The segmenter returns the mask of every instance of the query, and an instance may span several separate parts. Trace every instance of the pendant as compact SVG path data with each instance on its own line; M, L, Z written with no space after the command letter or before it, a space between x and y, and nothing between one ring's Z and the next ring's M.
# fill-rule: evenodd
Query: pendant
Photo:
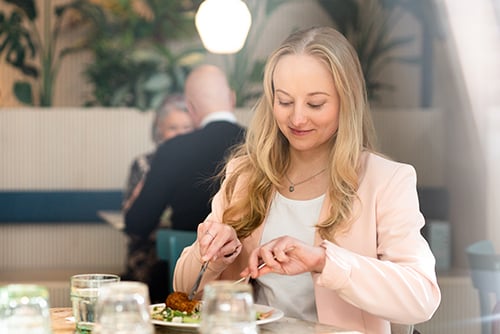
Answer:
M294 190L294 185L293 184L289 186L289 192L293 192Z

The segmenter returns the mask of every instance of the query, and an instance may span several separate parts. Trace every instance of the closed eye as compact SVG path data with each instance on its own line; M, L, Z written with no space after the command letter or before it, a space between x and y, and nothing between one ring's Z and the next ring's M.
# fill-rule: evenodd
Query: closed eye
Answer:
M322 107L324 104L325 103L317 104L313 104L309 103L308 105L312 108L314 109L318 109Z
M282 106L288 106L292 105L292 102L290 102L282 101L278 100L278 104Z

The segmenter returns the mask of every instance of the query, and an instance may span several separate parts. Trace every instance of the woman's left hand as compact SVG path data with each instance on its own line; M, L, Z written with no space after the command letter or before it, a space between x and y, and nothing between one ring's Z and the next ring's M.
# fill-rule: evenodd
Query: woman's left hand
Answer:
M297 239L288 236L284 236L275 239L261 246L253 251L250 256L247 268L239 274L243 277L250 274L252 278L256 278L271 272L289 275L294 275L306 272L321 272L325 264L325 260L326 256L325 249L319 246L311 246ZM263 263L267 264L259 270L257 267Z

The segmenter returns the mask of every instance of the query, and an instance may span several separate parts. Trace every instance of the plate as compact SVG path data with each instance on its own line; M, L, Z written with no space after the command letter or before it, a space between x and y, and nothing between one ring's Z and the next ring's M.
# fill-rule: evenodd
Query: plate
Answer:
M273 310L272 314L268 317L264 319L258 320L256 321L257 325L261 325L276 321L282 318L284 315L283 311L264 305L256 304L254 305L256 312L260 312L264 313ZM201 325L198 323L177 323L166 321L152 319L152 323L157 325L168 326L183 328L197 328ZM159 304L155 304L151 305L151 310L156 307L165 307L164 302Z

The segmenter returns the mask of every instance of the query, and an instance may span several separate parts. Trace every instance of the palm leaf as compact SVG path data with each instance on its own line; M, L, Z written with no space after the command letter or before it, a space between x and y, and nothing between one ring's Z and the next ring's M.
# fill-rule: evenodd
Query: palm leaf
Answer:
M15 6L24 13L29 20L33 22L36 20L37 16L37 11L36 7L35 2L34 0L3 0L6 2L11 4Z

